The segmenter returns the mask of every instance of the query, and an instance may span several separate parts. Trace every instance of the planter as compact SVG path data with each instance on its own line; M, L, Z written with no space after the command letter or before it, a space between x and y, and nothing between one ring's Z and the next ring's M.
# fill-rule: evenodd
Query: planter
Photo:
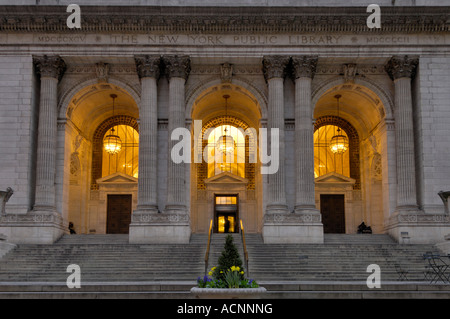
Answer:
M262 287L254 288L203 288L193 287L190 292L198 299L261 299L266 292L266 288Z

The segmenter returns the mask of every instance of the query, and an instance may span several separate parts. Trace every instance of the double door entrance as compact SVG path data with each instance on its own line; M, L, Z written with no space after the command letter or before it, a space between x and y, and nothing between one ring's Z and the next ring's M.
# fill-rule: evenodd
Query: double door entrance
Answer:
M322 217L322 221L323 225L324 233L345 233L345 200L344 195L324 194L320 194L320 210Z
M214 232L219 233L236 233L239 231L238 222L238 195L215 195L214 206Z
M107 221L106 234L129 234L129 226L131 222L132 202L132 194L128 195L107 195Z

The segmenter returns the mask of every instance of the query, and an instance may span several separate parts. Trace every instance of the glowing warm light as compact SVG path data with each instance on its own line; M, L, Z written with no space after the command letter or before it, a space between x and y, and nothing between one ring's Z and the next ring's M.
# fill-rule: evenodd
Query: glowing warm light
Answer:
M339 134L339 128L338 131L338 135L333 136L331 139L329 146L331 151L336 154L341 154L347 151L348 149L349 144L348 139L346 136Z
M233 152L234 152L235 145L233 137L230 135L223 135L222 137L221 135L217 141L217 145L219 149L219 151L223 154L229 154Z
M118 154L121 150L122 148L122 144L121 140L119 136L114 134L114 130L112 127L110 135L105 136L105 137L103 141L104 148L106 152L112 155Z

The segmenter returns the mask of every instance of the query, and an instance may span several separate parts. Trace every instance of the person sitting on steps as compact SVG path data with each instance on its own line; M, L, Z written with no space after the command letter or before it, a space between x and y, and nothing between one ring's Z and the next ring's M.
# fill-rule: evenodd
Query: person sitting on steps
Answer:
M370 226L366 226L364 222L364 221L358 226L358 231L356 232L360 234L362 233L366 233L371 234L372 232L372 231Z

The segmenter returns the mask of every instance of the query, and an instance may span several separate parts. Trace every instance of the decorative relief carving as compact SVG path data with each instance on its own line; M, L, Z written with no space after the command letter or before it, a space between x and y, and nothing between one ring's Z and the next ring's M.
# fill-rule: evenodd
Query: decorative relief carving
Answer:
M357 73L357 69L356 64L355 64L349 63L351 64L344 64L343 66L344 76L344 80L345 82L354 83L355 78Z
M433 214L425 213L421 214L413 213L403 213L399 214L389 217L389 224L394 225L399 223L408 224L420 225L421 224L445 223L450 223L450 216L447 214Z
M63 219L61 215L57 213L47 212L49 213L40 212L38 213L16 214L8 214L1 216L0 220L0 224L5 225L3 226L14 224L32 224L32 226L39 226L39 224L46 224L46 225L50 224L63 225Z
M44 55L42 56L33 56L33 61L36 68L37 73L42 77L51 77L55 78L59 80L63 75L66 69L66 65L63 59L58 56L50 56Z
M101 62L97 63L96 63L95 67L97 76L97 79L99 83L107 83L108 81L110 66L109 64Z
M271 213L264 215L264 224L291 224L314 223L321 223L321 214L307 213L298 214L294 213L284 214Z
M70 173L73 177L77 177L79 174L81 166L78 154L78 152L73 152L70 157Z
M159 224L189 224L189 214L162 213L138 213L136 214L132 214L132 223L138 223Z
M392 80L394 80L402 77L406 77L410 78L414 77L419 60L417 57L411 57L407 55L403 56L393 56L388 62L385 67L386 71Z
M298 33L299 32L372 32L366 25L367 14L358 9L336 8L333 12L307 11L302 7L274 8L260 9L256 13L254 8L241 8L238 14L230 10L209 10L205 8L185 9L183 14L167 13L162 14L160 10L152 12L148 12L139 7L131 8L124 13L121 7L117 7L106 10L94 10L87 15L83 15L83 29L92 32L96 31L121 33L126 32L166 32L171 31L197 33L215 33L246 32L251 33L264 32L268 30ZM383 20L381 32L449 32L449 27L447 14L436 8L421 7L409 12L403 12L394 7L388 12L383 12ZM64 10L58 11L50 11L44 6L39 7L32 12L19 12L20 8L13 8L8 10L0 15L0 31L46 31L53 32L57 30L72 31L66 26L67 15Z
M233 72L233 65L228 63L226 63L221 64L220 72L221 70L221 82L224 83L231 83Z

